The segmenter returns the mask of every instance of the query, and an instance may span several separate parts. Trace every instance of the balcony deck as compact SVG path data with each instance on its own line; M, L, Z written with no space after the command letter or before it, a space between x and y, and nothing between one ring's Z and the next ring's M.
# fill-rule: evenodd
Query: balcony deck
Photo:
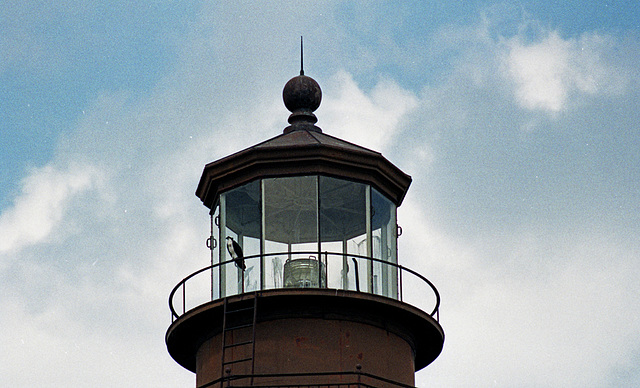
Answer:
M416 272L396 264L384 262L380 265L392 267L397 278L391 282L397 282L394 295L380 295L369 291L376 291L373 287L351 290L325 287L332 281L330 277L319 282L326 286L322 288L286 288L254 289L233 293L224 297L216 297L214 290L218 288L215 278L222 266L234 266L231 261L203 268L184 278L171 292L169 304L173 321L166 334L166 343L172 357L186 369L196 372L196 354L203 341L220 334L222 330L223 306L226 298L229 305L245 303L254 298L259 298L257 323L278 322L285 320L318 319L323 321L350 322L378 328L394 334L409 344L413 350L416 371L425 367L439 355L443 347L444 333L438 322L440 297L432 283ZM358 256L358 260L374 264L376 259ZM262 256L244 258L248 260L260 260ZM367 279L361 281L364 287L367 283Z

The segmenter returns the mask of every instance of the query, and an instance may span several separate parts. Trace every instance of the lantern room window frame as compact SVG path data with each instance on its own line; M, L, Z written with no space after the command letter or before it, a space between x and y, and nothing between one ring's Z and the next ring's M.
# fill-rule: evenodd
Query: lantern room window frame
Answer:
M375 294L398 299L397 205L370 184L321 174L260 178L221 193L211 213L211 241L219 240L220 244L211 247L211 265L218 270L211 273L212 300L246 292L270 289L285 288L285 265L292 260L313 259L318 260L319 280L310 283L310 287L353 290ZM226 247L226 237L232 237L243 249L245 257L259 256L259 260L247 261L245 273L234 265ZM385 261L394 265L384 265Z

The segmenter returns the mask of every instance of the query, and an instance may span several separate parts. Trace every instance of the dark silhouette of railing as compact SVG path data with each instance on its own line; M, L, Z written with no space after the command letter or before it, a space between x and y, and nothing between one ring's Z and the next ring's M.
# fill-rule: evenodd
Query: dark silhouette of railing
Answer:
M197 388L225 387L244 388L252 387L271 388L377 388L381 387L398 388L415 388L411 385L408 385L368 373L362 371L358 365L356 371L336 372L302 373L273 374L233 375L217 379L198 386ZM297 379L304 380L305 383L278 382L278 380L293 381ZM244 381L248 381L253 378L253 384L249 385L244 385ZM343 380L339 382L326 382L330 380L339 380ZM315 381L309 384L308 381Z
M424 276L413 270L395 263L360 255L329 252L321 252L320 257L318 287L314 288L333 289L345 289L387 297L411 304L426 312L439 321L440 295L433 283ZM220 299L225 296L237 295L242 293L272 289L296 289L282 286L266 286L262 281L255 289L245 290L244 274L242 274L242 288L230 291L221 288L220 276L225 276L220 270L226 266L225 270L235 270L235 265L233 259L223 262L208 266L194 272L186 277L173 288L169 297L169 306L172 317L172 322L191 309L213 300ZM369 276L358 275L358 264L354 265L354 274L356 279L360 278L355 285L355 290L343 287L329 287L329 283L336 283L336 278L341 281L345 274L336 274L326 269L329 259L346 261L347 258L355 259L365 263L365 269L368 268ZM208 283L207 291L199 290L200 302L194 303L187 309L187 283L195 283L195 278L202 279L205 274L211 275L206 277ZM308 251L304 252L283 252L246 256L244 260L249 268L251 261L265 259L270 257L295 255L297 257L307 256L315 259L318 255L317 251ZM386 295L373 287L373 279L374 265L379 265L378 272L387 271L387 275L392 274L387 280L387 284L391 286L391 291L387 290ZM415 302L409 303L406 299L407 295L420 295ZM177 297L181 297L181 308L177 311L174 305ZM422 306L429 300L433 300L433 308ZM411 292L406 291L408 281L410 282ZM361 287L360 282L364 277L365 287ZM395 291L396 295L390 295ZM216 298L216 292L220 295ZM425 291L431 295L425 295Z

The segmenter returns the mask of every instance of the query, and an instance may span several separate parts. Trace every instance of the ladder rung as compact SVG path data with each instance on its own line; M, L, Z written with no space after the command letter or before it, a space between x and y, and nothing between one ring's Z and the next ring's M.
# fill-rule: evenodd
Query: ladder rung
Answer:
M226 332L230 331L244 328L253 327L253 324L244 324L246 325L241 325L228 328L225 329L225 333Z
M243 362L250 361L253 359L250 357L248 358L247 358L236 360L225 362L223 362L223 365L226 365L238 363Z
M246 341L244 342L236 343L223 346L226 348L230 348L235 347L242 346L246 345L251 344L254 342L252 341Z
M236 310L227 310L226 312L227 314L243 312L245 311L254 310L254 308L252 305L251 307L235 309Z

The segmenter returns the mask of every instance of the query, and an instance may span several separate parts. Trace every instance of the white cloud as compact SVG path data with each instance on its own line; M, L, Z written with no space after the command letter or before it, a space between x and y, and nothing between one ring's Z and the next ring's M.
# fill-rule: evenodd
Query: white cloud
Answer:
M392 144L395 136L401 128L399 124L403 118L418 106L418 100L415 95L397 85L394 81L387 79L380 80L368 94L362 90L356 83L351 75L344 71L340 71L329 81L328 86L323 93L323 100L318 115L321 121L317 124L321 127L325 126L327 133L372 149L382 152Z
M85 165L71 165L66 169L61 169L50 165L36 169L24 179L21 195L15 200L13 207L6 210L0 215L0 253L19 250L25 247L42 241L48 237L51 233L63 220L68 204L74 197L95 186L102 178L100 171L94 167Z
M508 386L529 387L596 387L609 385L612 371L631 368L631 362L639 347L634 335L640 330L640 324L635 318L640 311L634 297L640 289L633 275L636 262L633 246L627 241L595 235L575 233L561 237L538 231L499 236L472 243L461 244L432 226L419 203L408 204L410 209L400 209L400 218L405 232L400 239L400 260L425 275L434 282L442 297L440 320L446 336L443 352L435 362L417 375L417 386L478 387Z
M147 308L151 303L138 295L128 299L129 304L123 303L117 290L94 280L80 284L58 283L55 291L60 298L37 313L25 309L23 296L15 297L4 294L2 322L3 328L0 338L2 344L3 362L0 368L3 385L16 387L31 386L63 387L88 385L102 387L129 386L161 386L170 387L181 386L193 379L191 372L181 372L166 352L162 340L165 323L161 318L169 316L158 308L151 312ZM34 373L31 367L37 367L38 372Z
M608 51L615 42L609 37L596 34L586 34L578 38L563 39L557 31L550 31L542 40L530 44L523 42L522 38L517 36L507 41L504 62L507 76L514 84L516 98L519 105L527 109L547 111L553 113L565 110L575 95L589 95L619 93L626 83L625 77L607 58Z
M540 108L555 111L561 110L564 106L571 81L568 77L569 63L569 44L561 40L556 34L552 34L547 40L532 46L524 46L517 42L512 43L508 59L508 67L509 73L517 85L516 95L520 104L527 108L532 109Z

